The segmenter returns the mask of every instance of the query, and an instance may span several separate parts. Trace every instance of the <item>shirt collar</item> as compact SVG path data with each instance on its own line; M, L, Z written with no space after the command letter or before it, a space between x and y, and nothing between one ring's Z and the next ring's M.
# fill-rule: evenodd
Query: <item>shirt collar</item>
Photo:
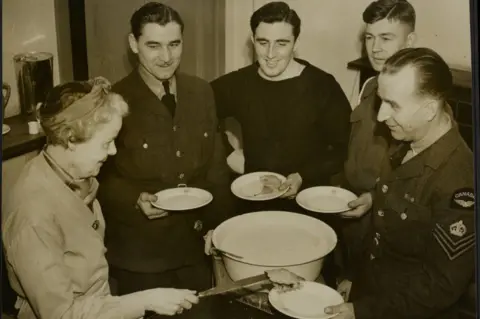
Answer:
M164 95L165 95L165 91L161 81L155 78L144 69L143 67L139 66L138 68L138 72L140 76L145 83L148 87L154 94L160 98ZM170 84L170 93L174 95L176 95L177 91L176 82L176 76L174 75L168 80Z
M41 152L47 163L62 181L74 192L78 195L85 201L89 204L95 199L98 188L98 183L95 178L91 177L86 179L76 179L59 165L57 161L52 157L43 148L42 152ZM86 183L88 186L88 191L84 191L85 187Z

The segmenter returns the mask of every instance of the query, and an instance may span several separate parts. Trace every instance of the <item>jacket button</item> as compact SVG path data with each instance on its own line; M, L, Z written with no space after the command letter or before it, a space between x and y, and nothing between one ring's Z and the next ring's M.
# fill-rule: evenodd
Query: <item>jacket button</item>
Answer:
M179 179L183 179L185 175L183 174L185 173L180 173L179 175Z
M95 230L97 230L99 226L99 221L97 220L96 219L92 225L92 228Z
M407 214L403 213L401 213L400 217L402 220L406 220L407 218Z
M372 254L370 254L370 260L374 260L375 258L376 257Z
M202 221L198 220L196 222L195 220L194 226L194 230L199 231L201 231L203 229L203 225Z
M176 152L176 157L180 157L179 158L181 157L181 152L182 151L178 150Z
M383 217L384 216L384 212L381 210L380 210L377 212L378 216Z
M205 136L206 138L209 136L208 132L205 132L204 134L204 138Z
M177 127L175 124L173 127L173 131L176 132L177 131Z
M378 246L379 245L379 241L377 237L375 237L374 240L376 245Z
M383 193L387 193L388 191L388 186L384 184L383 186L382 184L382 191Z
M146 143L144 143L143 146L144 149L147 149L148 148L148 144Z

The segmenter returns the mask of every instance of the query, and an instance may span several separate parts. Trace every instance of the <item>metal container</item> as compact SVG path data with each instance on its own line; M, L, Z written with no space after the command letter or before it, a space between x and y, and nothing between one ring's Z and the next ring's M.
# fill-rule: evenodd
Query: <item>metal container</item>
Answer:
M21 114L28 116L35 112L36 106L39 102L44 102L46 98L46 94L53 88L53 54L46 52L29 52L15 55L14 60Z
M214 230L212 237L213 246L220 249L225 249L225 252L221 252L222 259L228 274L231 279L235 281L260 274L269 269L284 268L293 272L309 281L315 281L319 276L323 267L325 256L332 252L337 243L337 236L333 229L325 223L317 219L301 214L291 212L279 211L261 211L241 215L232 218L225 221ZM262 263L245 256L242 258L238 258L227 253L226 251L231 253L241 255L241 253L224 248L224 243L231 236L238 238L237 234L245 234L245 239L249 234L251 229L259 227L265 230L264 238L280 234L279 230L286 229L284 227L295 228L312 235L319 244L318 249L308 249L309 253L299 259L293 257L283 264ZM269 252L264 250L261 255L266 257ZM305 245L310 245L306 241ZM250 290L257 290L253 288Z

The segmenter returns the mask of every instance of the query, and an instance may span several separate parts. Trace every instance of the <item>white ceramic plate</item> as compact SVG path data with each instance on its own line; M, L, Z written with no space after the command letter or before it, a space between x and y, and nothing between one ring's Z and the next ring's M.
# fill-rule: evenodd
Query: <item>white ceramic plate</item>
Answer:
M8 134L7 133L11 130L10 126L9 126L5 124L3 124L2 127L2 135Z
M260 180L261 177L265 175L274 175L280 179L282 183L287 179L282 175L271 172L253 172L241 176L234 180L231 185L231 190L234 195L242 199L254 201L262 201L274 199L279 197L288 191L288 189L281 191L276 190L271 193L267 194L259 194L263 188L263 184Z
M213 199L213 195L209 192L205 190L197 188L187 187L178 187L174 188L166 189L155 194L157 197L157 201L152 203L152 205L158 208L168 211L181 211L194 209L202 207L210 203Z
M269 293L269 300L272 306L279 311L284 314L291 317L301 319L323 319L332 318L335 314L325 314L324 309L329 306L340 304L344 302L342 296L335 290L325 285L314 282L307 281L302 283L302 287L297 290L286 292L280 292L274 288Z
M296 200L299 205L305 209L310 211L322 213L341 213L350 210L348 203L358 198L356 195L348 190L342 188L326 186L318 186L303 190L296 196Z

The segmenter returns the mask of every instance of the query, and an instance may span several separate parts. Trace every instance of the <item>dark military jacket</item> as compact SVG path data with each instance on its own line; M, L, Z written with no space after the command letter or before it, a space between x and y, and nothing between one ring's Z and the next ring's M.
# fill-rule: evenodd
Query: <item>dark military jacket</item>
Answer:
M104 213L107 225L106 236L107 258L110 264L123 269L141 272L159 272L195 262L204 258L202 235L209 229L213 228L231 213L229 183L229 172L223 147L217 128L217 119L212 89L207 82L198 78L180 73L176 75L177 91L177 104L174 119L170 114L167 108L150 89L136 70L113 86L113 90L122 95L129 105L130 111L116 140L117 152L104 166L99 177L100 185L98 197ZM147 219L141 211L136 208L136 202L141 192L155 193L164 189L175 187L180 184L206 189L214 195L214 201L204 208L183 212L172 212L169 217L153 220Z
M377 77L372 77L366 81L360 94L359 105L352 112L350 118L352 125L348 150L348 156L344 167L346 179L348 183L348 188L355 192L360 194L373 188L376 183L376 179L380 176L381 170L389 165L388 153L391 136L390 131L386 128L384 124L377 121L378 110L382 100L376 95L378 86Z
M474 214L474 163L472 154L455 126L427 149L389 173L384 174L377 180L372 211L361 222L363 226L356 237L361 241L360 250L355 254L358 258L349 265L353 270L351 300L354 306L356 319L405 318L455 318L455 304L466 290L474 275L474 251L475 237Z

